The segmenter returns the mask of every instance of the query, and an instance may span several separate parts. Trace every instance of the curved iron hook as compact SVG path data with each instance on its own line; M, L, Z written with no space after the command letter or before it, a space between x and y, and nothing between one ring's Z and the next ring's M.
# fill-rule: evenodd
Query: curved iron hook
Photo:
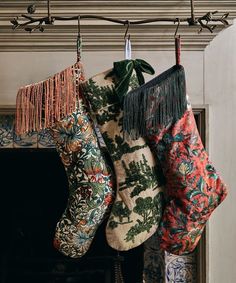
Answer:
M130 25L130 21L128 20L127 20L125 25L127 25L126 31L125 32L124 39L126 39L127 35ZM129 37L130 37L130 36L129 35Z
M180 23L180 19L178 18L176 18L176 21L178 21L178 26L177 24L176 30L174 36L174 38L176 38L178 30L179 30Z
M81 26L80 21L81 17L82 16L78 15L78 36L80 36L81 30Z

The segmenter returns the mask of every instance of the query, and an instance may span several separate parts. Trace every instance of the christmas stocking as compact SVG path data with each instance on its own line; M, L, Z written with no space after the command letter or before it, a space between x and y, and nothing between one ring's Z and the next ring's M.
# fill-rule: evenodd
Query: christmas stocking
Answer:
M81 107L82 101L81 101L79 110L68 116L61 121L56 123L50 131L55 142L57 149L65 168L68 177L69 187L69 198L67 207L61 218L57 224L54 242L54 246L64 254L75 258L83 256L89 248L98 227L108 212L113 199L113 186L111 172L104 159L104 157L99 147L92 122L89 117L88 113Z
M77 63L58 73L44 81L23 87L19 89L17 97L16 126L16 132L20 134L29 131L49 128L66 171L69 183L69 198L67 207L57 225L54 244L56 248L66 255L72 257L80 257L86 253L92 241L98 227L108 211L113 198L113 186L111 172L98 145L97 137L94 130L92 122L88 114L84 103L79 94L79 85L80 81L84 80L81 62Z
M134 136L145 135L149 139L152 148L161 165L165 179L166 205L158 232L160 240L160 246L171 253L179 255L192 252L195 248L200 238L206 223L214 209L223 201L227 193L226 187L219 175L209 160L208 155L203 147L195 122L194 116L191 107L187 101L184 70L182 66L175 66L138 89L126 96L124 106L124 119L127 119L124 124L125 129ZM139 112L143 112L138 116Z
M151 66L144 61L140 60L125 60L120 62L114 63L113 69L95 76L80 85L84 96L86 97L90 104L92 109L96 116L99 127L113 163L117 181L117 191L116 198L113 205L106 229L106 233L108 244L113 248L117 250L128 250L141 244L155 232L159 224L159 221L162 214L162 194L157 172L157 164L145 140L141 138L136 141L129 140L124 137L122 128L123 114L121 101L126 94L128 89L137 87L137 79L140 83L144 83L142 72L153 73ZM138 78L134 76L134 69Z

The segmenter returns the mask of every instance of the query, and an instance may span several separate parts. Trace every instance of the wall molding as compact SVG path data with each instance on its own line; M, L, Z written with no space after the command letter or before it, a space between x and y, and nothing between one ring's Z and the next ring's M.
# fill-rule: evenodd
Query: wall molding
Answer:
M77 21L69 22L56 22L55 25L47 27L44 33L36 32L32 34L28 34L23 30L12 31L10 20L15 17L26 12L29 1L1 0L0 7L0 52L13 51L19 51L23 52L34 51L71 51L75 50L76 43ZM137 20L156 17L190 17L190 1L171 1L167 0L155 1L141 1L137 0L133 1L74 1L54 0L52 3L52 15L64 15L71 16L79 14L94 14L122 19ZM83 45L85 51L113 51L123 50L123 38L125 30L123 26L92 19L94 20L81 20L81 29L83 37ZM133 49L150 51L161 50L174 50L174 42L173 37L176 26L171 23L154 23L130 28ZM181 24L180 31L183 43L182 50L191 50L202 51L224 27L221 25L215 30L213 34L207 31L198 34L198 27L189 27L185 24ZM196 16L203 16L206 12L217 10L222 13L226 12L230 12L230 25L236 16L236 1L212 1L196 0ZM37 15L42 16L46 15L46 1L37 1Z
M197 282L195 283L209 283L209 231L209 227L208 223L207 223L200 240L196 250L197 270ZM209 105L192 105L192 107L198 128L199 133L204 146L208 151L209 147Z

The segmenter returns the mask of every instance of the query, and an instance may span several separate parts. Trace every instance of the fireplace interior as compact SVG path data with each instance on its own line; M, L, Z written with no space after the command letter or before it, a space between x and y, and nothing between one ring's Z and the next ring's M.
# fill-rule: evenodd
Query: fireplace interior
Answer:
M143 254L143 246L127 251L119 253L108 246L105 237L105 222L100 226L89 252L80 259L72 259L63 255L53 247L53 239L55 227L67 204L68 192L67 178L63 166L57 153L54 149L25 149L1 149L0 154L1 189L0 210L1 231L0 236L0 255L1 259L0 266L0 283L94 283L107 283L111 282L118 283L135 283L142 282Z

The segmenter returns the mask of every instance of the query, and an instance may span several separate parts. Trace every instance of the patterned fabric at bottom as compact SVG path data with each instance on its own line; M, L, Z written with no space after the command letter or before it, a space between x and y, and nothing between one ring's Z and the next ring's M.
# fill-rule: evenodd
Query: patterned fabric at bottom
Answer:
M223 201L227 194L227 190L225 185L213 166L209 160L208 155L203 146L198 132L193 113L191 107L184 113L183 117L168 129L164 130L160 135L152 136L150 138L154 150L160 161L164 175L166 179L166 185L167 203L159 229L160 244L161 248L174 254L186 254L192 252L199 241L206 223L214 209Z
M54 242L54 246L61 252L66 255L75 258L83 256L89 248L99 225L103 220L109 211L110 206L113 200L113 181L110 168L106 164L104 157L99 147L93 125L87 113L83 109L73 113L56 124L50 131L56 145L57 150L63 163L67 174L69 185L69 197L67 207L61 218L57 224Z

